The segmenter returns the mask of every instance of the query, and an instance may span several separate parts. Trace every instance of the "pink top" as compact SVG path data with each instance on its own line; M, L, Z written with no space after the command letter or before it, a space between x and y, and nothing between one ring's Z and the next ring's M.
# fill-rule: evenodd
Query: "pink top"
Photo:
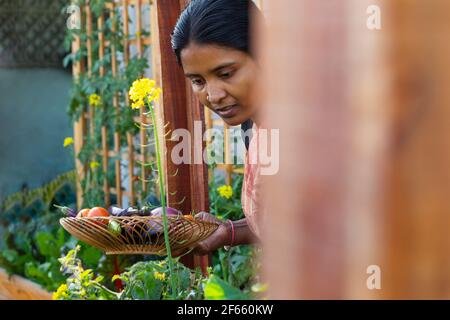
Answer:
M241 197L242 207L248 224L253 233L258 237L260 236L260 232L258 224L258 217L261 213L259 209L258 203L261 191L260 166L258 162L258 128L254 123L252 129L253 134L248 150L245 157L244 172L244 177Z

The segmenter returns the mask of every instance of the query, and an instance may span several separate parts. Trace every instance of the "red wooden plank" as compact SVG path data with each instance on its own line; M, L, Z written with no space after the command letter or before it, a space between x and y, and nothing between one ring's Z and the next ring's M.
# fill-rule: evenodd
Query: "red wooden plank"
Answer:
M168 123L167 131L181 128L189 130L193 137L194 120L204 121L203 109L198 102L187 89L186 82L183 72L177 62L171 47L171 34L182 8L179 0L166 0L157 2L157 9L161 63L161 75L163 91L164 113L164 124ZM179 209L188 214L192 209L196 212L208 209L208 190L206 165L191 165L187 164L175 165L171 160L171 151L178 142L166 140L166 165L167 187L172 193L176 191L175 195L168 193L168 205ZM194 255L187 255L180 260L189 267L201 266L204 273L209 262L208 257L194 257Z

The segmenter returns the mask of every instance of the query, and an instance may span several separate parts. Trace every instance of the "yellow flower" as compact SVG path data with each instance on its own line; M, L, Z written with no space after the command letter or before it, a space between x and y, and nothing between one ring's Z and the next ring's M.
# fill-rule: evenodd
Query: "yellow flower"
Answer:
M93 169L94 169L100 166L100 163L95 161L91 161L90 164L90 168Z
M53 293L52 298L54 300L58 300L66 298L70 297L69 296L67 290L68 292L68 288L66 284L61 284L58 288L56 292Z
M89 96L89 103L92 107L96 107L96 106L100 105L101 101L101 97L98 95L94 93Z
M158 99L162 91L161 88L155 88L156 83L155 81L147 78L145 78L138 80L134 81L129 91L129 95L132 102L131 108L138 109L142 107L147 103L151 103L153 101Z
M74 143L74 139L71 137L66 137L64 140L63 146L66 147Z
M164 281L165 279L165 273L161 273L156 271L154 273L154 277L159 280Z
M224 185L220 187L216 190L218 191L220 196L224 198L229 199L232 197L233 193L232 187L228 185Z

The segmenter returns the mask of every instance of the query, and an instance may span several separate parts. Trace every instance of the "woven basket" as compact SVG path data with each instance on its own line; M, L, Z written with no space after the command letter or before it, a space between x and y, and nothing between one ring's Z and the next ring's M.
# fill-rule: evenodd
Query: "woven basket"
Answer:
M146 254L167 255L166 251L164 239L162 216L150 216L114 217L110 217L61 218L60 223L68 232L78 239L88 244L96 247L102 250L107 254ZM171 250L174 251L188 248L205 239L213 233L218 228L218 224L201 220L197 220L190 216L187 218L183 216L176 217L167 217L168 221L168 233ZM108 226L110 220L116 221L120 226L120 232L112 230Z

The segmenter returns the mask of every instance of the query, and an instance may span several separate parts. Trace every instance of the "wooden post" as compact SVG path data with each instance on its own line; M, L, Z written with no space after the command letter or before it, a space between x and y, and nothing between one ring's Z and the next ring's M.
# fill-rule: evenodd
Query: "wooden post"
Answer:
M120 135L116 130L114 133L114 145L115 154L117 158L115 161L115 180L116 188L117 204L122 208L122 197L121 174L121 169L120 146ZM112 76L115 77L117 76L117 63L116 50L115 46L112 42L110 48L111 56L111 60ZM115 8L114 2L110 12L110 16L112 20L112 32L115 33L117 29L116 21L114 21L115 17ZM113 97L113 105L118 115L120 111L119 104L119 99L117 91Z
M193 120L199 120L204 121L200 104L191 95L187 93L186 82L182 69L177 63L171 47L171 34L181 11L181 5L180 0L165 0L163 1L155 1L157 12L160 57L161 61L160 66L161 81L163 90L163 123L168 125L167 130L174 130L181 127L190 131L193 138ZM165 159L167 188L172 192L176 191L175 195L168 192L168 205L188 213L192 210L204 210L208 208L207 168L206 164L195 166L186 164L176 165L171 161L171 152L175 143L166 139L166 154ZM206 272L206 267L209 262L208 257L195 258L192 254L182 258L182 262L191 268L199 266ZM191 178L195 175L196 179Z
M147 147L145 146L147 143L147 130L144 126L140 130L140 140L141 148L140 146L141 154L141 178L142 194L140 195L141 199L141 204L144 199L143 195L146 195L147 187L147 170L145 164L148 158L147 155ZM135 6L136 20L136 42L138 57L143 57L143 46L141 34L142 30L142 19L141 4L141 0L136 0ZM139 113L140 123L147 123L147 121L143 108L139 108Z
M87 59L86 57L87 63L87 71L88 77L92 75L93 60L92 45L92 13L90 5L90 0L87 0L85 5L86 17L86 37ZM95 127L94 123L95 107L89 105L89 132L92 140L93 140Z
M443 0L430 0L425 4L417 0L409 1L401 0L392 2L387 1L385 10L389 19L385 25L385 33L390 39L390 49L389 62L392 89L389 99L391 111L390 118L388 166L387 167L385 213L385 242L383 267L385 283L383 292L387 298L428 299L450 299L450 214L450 204L448 197L450 190L450 94L448 90L450 83L450 70L448 33L450 26L450 2Z
M104 175L103 183L104 197L104 201L106 206L110 206L110 194L109 185L107 177L109 156L108 155L107 133L107 129L104 123L101 128L102 144L102 164ZM104 35L103 31L104 25L104 18L102 14L97 18L97 24L99 33L98 37L99 43L99 60L102 60L104 57L105 44L104 43ZM104 63L100 65L99 74L102 78L105 74L105 68ZM94 119L91 119L91 123L94 124Z
M129 186L129 193L130 191L129 200L130 204L134 207L136 197L134 189L134 146L133 137L131 133L127 132L127 142L128 148L127 152L128 156L128 164ZM124 47L123 52L124 64L127 65L129 60L129 39L128 41L129 33L129 28L128 19L129 15L128 10L128 0L122 0L123 12L123 24L124 40L123 45ZM125 98L125 106L128 107L130 106L128 91L127 89L124 94Z
M270 86L265 99L267 108L266 123L269 128L280 129L280 168L278 174L264 177L265 185L263 234L264 254L264 275L269 287L269 297L277 299L309 299L313 298L354 299L397 298L416 299L448 299L450 295L450 238L448 234L450 223L448 195L450 191L450 115L448 87L450 83L450 70L448 37L450 6L448 1L427 1L425 11L423 1L318 0L314 1L279 0L271 3L264 61L266 68L264 78ZM374 3L382 9L382 29L373 31L366 27L366 9Z
M83 202L83 193L81 183L85 176L85 168L82 162L78 159L78 155L82 148L84 144L84 138L86 130L86 112L83 110L78 120L74 122L73 130L74 134L74 154L75 158L76 182L77 206L78 209L81 209ZM72 66L72 72L75 82L83 71L84 73L84 68L83 61L79 60L81 61L74 62ZM77 52L81 47L81 40L79 36L76 36L72 43L72 53ZM83 11L80 7L80 13L81 19L83 16Z

